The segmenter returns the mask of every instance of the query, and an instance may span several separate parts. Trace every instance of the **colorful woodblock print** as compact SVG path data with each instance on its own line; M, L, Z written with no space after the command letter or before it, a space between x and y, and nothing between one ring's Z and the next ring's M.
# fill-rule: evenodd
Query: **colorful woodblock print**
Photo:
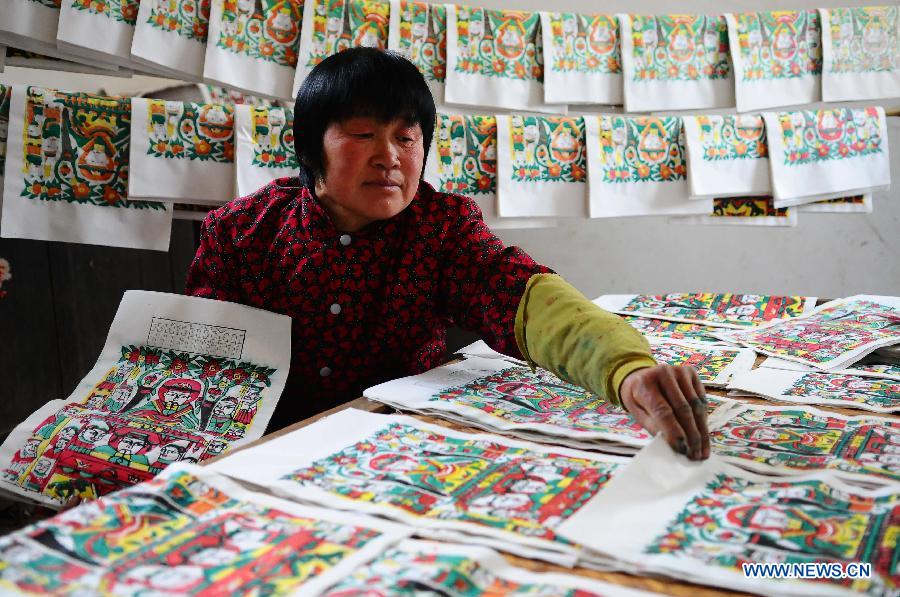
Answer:
M64 513L28 529L15 537L30 546L28 551L18 548L15 559L0 563L0 587L36 590L90 588L92 594L230 594L236 591L255 594L283 594L340 562L379 535L375 530L294 515L273 508L230 497L191 474L182 472L168 479L161 478ZM20 574L21 569L61 557L67 564L54 569L47 566L36 584ZM94 578L85 578L78 563L97 565Z
M829 8L830 30L832 52L831 73L868 73L893 71L900 68L900 36L898 36L898 20L900 11L897 6L882 6L878 7Z
M74 9L105 17L133 26L135 25L137 17L139 5L139 0L73 0L72 5Z
M548 67L557 72L573 72L589 74L621 74L621 53L618 35L618 21L616 16L611 14L598 14L588 15L572 13L549 13L552 36L551 41L554 51L554 60Z
M510 144L512 159L512 179L517 182L551 182L582 183L586 182L586 155L584 143L584 123L582 117L547 117L512 115L510 119Z
M303 0L224 0L220 34L215 46L223 49L256 60L260 60L287 67L296 67L303 9Z
M715 327L692 323L673 322L664 320L624 315L623 320L646 336L680 340L695 340L712 343L722 342L710 334L721 330Z
M447 46L446 33L447 26L446 5L430 4L423 2L402 1L400 5L401 14L400 19L399 51L412 61L429 81L444 82L446 74Z
M825 563L871 562L873 577L866 579L835 579L820 581L836 583L853 590L881 595L895 593L898 588L896 573L897 551L897 530L900 526L900 500L897 495L873 498L850 494L818 481L753 481L718 473L705 487L646 549L647 554L666 554L688 558L743 574L741 564L745 562Z
M816 9L805 11L779 11L735 14L739 47L739 55L743 69L743 81L788 79L820 74L822 66L822 52L820 36L820 16Z
M900 410L900 381L852 375L811 372L806 374L795 382L792 386L783 392L783 396L807 397L857 403L880 408L891 408Z
M24 185L21 196L32 200L83 204L130 209L166 209L159 203L127 200L131 111L129 99L104 98L85 94L69 94L29 86L26 97L23 171Z
M5 163L8 133L9 127L9 116L12 86L0 85L0 176L3 176L5 169Z
M234 163L234 106L227 104L201 104L190 102L155 100L148 100L148 142L147 155L172 159L183 159L224 163Z
M824 364L865 345L897 337L897 328L900 317L896 310L887 305L862 299L854 299L840 302L799 320L786 322L769 328L741 332L738 337L740 342L750 344L755 348L773 356L799 357L814 363Z
M713 383L732 362L739 353L737 350L719 347L695 348L676 344L665 343L651 345L651 349L654 359L661 363L677 366L690 366L696 369L702 383Z
M459 57L456 64L456 72L518 80L543 81L543 53L539 13L507 10L491 10L457 5L456 10Z
M26 1L50 8L61 9L61 0L28 0Z
M497 156L497 125L495 116L471 116L438 114L437 125L435 133L438 163L439 191L465 194L470 196L491 195L496 194Z
M96 496L151 478L175 461L196 462L220 454L230 443L244 438L253 422L271 380L274 369L234 360L138 346L124 346L120 359L80 404L67 404L39 424L0 474L5 479L25 489L62 501L73 495Z
M732 198L714 198L713 203L713 211L711 215L715 217L736 217L743 218L770 217L787 218L790 212L788 208L775 208L772 197L736 197Z
M640 440L649 440L652 436L628 413L580 387L561 380L546 370L538 369L533 372L529 368L514 366L461 386L447 389L431 397L431 401L446 402L477 409L493 417L514 423L526 425L535 424L556 425L575 432L609 433Z
M764 121L760 115L704 115L697 117L700 141L702 146L702 159L706 161L728 161L746 159L759 159L768 156Z
M286 480L317 486L326 491L354 500L381 504L417 517L465 522L561 543L569 543L554 533L553 529L599 491L619 465L550 453L540 453L479 439L461 439L401 424L391 424L369 438L286 476Z
M294 169L299 168L299 164L294 147L293 118L290 110L273 106L272 108L251 108L251 142L253 146L253 156L252 165L261 167Z
M313 22L312 37L310 56L306 66L314 67L327 57L352 47L366 47L383 48L387 46L390 9L390 3L373 0L309 0L315 2L315 11Z
M845 159L883 153L885 141L882 134L879 114L877 108L832 108L813 111L799 111L779 114L780 133L784 144L784 164L791 166L795 166L826 161Z
M688 293L675 293L663 295L636 295L621 311L684 319L703 320L712 323L752 326L761 322L788 317L795 317L803 314L806 298L796 296L774 296L743 294Z
M208 34L211 0L153 0L147 23L154 28L168 32L172 32L184 38L206 44Z
M601 163L601 180L605 183L660 182L684 180L686 176L685 147L682 120L678 117L640 117L600 116L599 141L600 146L599 159Z
M722 15L669 15L649 16L631 15L631 20L634 68L633 80L638 82L659 81L690 81L724 79L730 76L727 23Z
M833 469L876 476L895 482L900 481L900 421L880 418L850 419L836 417L822 411L814 412L797 408L780 410L747 409L739 413L722 426L710 433L711 446L717 454L781 468L804 469Z

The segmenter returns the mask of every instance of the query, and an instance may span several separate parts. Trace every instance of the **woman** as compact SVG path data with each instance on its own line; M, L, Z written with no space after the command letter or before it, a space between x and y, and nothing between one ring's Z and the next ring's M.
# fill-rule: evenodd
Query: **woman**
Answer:
M295 146L304 175L280 179L211 213L203 223L201 243L187 279L188 294L246 304L292 316L293 353L289 381L272 421L276 429L360 396L363 389L386 380L418 373L439 365L444 357L446 329L453 324L479 333L493 349L543 367L628 409L650 432L662 432L674 449L698 460L709 454L704 390L693 368L656 365L642 336L616 316L599 309L546 267L538 264L517 247L507 247L487 228L473 199L437 192L420 178L434 129L435 106L425 81L414 65L395 53L358 47L327 58L310 73L297 94L294 116Z

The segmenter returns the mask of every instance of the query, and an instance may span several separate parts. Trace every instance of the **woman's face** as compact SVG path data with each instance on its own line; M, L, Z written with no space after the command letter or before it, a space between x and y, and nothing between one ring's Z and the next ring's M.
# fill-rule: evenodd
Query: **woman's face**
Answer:
M372 222L390 218L398 214L411 203L417 191L424 160L425 152L421 127L417 124L411 125L399 119L384 123L370 117L355 117L329 125L323 136L323 149L325 178L316 183L316 194L338 229L350 232L358 230Z

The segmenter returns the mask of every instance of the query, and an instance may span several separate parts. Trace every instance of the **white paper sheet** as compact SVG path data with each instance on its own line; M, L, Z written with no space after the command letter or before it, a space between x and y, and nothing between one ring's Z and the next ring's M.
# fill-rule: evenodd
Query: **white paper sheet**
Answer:
M238 587L263 593L291 591L291 595L316 595L409 534L410 529L385 521L296 504L245 489L229 479L200 467L181 464L171 467L149 482L77 507L0 539L0 549L5 565L0 574L0 589L5 591L29 589L70 594L226 594ZM49 562L60 562L59 566L44 566Z
M833 373L845 375L856 375L864 377L873 377L891 379L900 381L900 365L882 364L862 364L858 363L853 366L843 369L833 371ZM760 367L796 371L816 371L816 368L796 362L773 357L768 357L761 363Z
M629 112L721 108L735 106L735 89L731 66L728 57L728 32L723 15L681 15L619 15L620 22L625 109Z
M660 437L634 458L632 464L609 483L601 493L559 527L561 534L626 562L640 563L646 573L650 572L732 590L781 595L826 595L887 594L897 590L897 579L887 560L877 555L893 549L885 534L892 523L889 514L900 502L896 487L870 491L847 485L830 472L781 479L747 473L713 455L709 460L695 463L675 454ZM756 563L873 562L872 578L855 580L845 588L839 582L750 578L743 573L740 562ZM848 542L841 530L852 529L857 542ZM594 522L602 516L604 532L598 532ZM865 504L857 512L850 503Z
M455 104L566 114L566 105L545 104L543 82L543 55L540 16L538 12L487 9L447 4L447 72L444 96L446 104Z
M769 176L769 163L764 121L760 115L704 115L700 116L685 116L683 120L688 162L688 179L692 197L736 197L760 195L770 195L772 191Z
M883 189L890 185L890 162L886 121L883 107L863 108L835 108L776 113L764 112L770 154L771 178L776 207L785 207L823 199L848 196Z
M785 321L774 321L750 330L717 334L721 339L750 347L760 353L809 365L821 370L836 370L850 366L878 348L900 343L900 331L895 323L900 315L900 297L890 297L867 295L856 295L847 298L830 301L801 316Z
M728 24L729 43L733 67L736 92L736 105L739 113L773 107L815 103L820 100L822 55L819 14L816 9L798 11L783 10L766 12L728 13L724 16Z
M896 5L846 8L819 8L822 25L823 64L822 97L826 102L900 97L900 12Z
M583 217L587 212L587 180L584 121L581 117L497 115L498 166L497 177L497 202L499 216L506 217Z
M872 213L873 209L872 195L869 193L846 198L839 198L814 202L805 204L798 207L796 211L812 213Z
M582 14L571 12L540 12L543 46L544 80L544 101L548 103L621 105L623 101L623 86L618 17L612 14Z
M713 344L706 344L698 342L680 341L650 337L649 340L653 357L660 363L678 366L692 366L697 370L700 380L705 386L720 387L727 385L732 376L743 371L749 371L753 366L756 356L752 349L731 348Z
M293 115L290 109L277 107L267 108L256 108L249 105L236 105L235 110L237 196L249 195L277 178L288 176L298 176L300 168L294 148L293 125Z
M447 56L447 5L404 0L390 0L390 23L387 47L402 54L415 64L423 74L437 105L441 106L444 102Z
M728 388L750 393L775 400L800 404L817 404L853 408L882 413L900 412L900 381L882 378L864 377L833 372L808 372L784 370L769 368L758 368L749 372L739 374L734 376Z
M160 200L189 204L220 205L233 199L235 194L234 135L234 106L227 104L212 104L132 98L131 153L132 172L129 184L129 193L132 198L154 197Z
M138 0L121 0L117 2L92 2L88 0L61 0L57 37L57 45L61 50L89 61L128 67L131 63L131 48L138 8Z
M669 223L682 224L755 226L779 226L792 227L798 224L798 208L775 208L773 198L769 197L740 197L714 198L711 215L695 216L674 216L669 218Z
M144 0L140 5L131 49L132 61L147 67L169 71L179 79L187 81L198 81L202 80L210 15L210 3L203 1L191 4L192 10L182 10L183 3L164 0Z
M96 483L101 493L151 477L170 462L181 460L199 461L253 440L263 434L284 387L290 361L290 319L285 316L227 302L146 291L126 291L98 360L64 403L54 400L13 430L0 449L0 485L13 492L50 505L60 505L66 496L53 494L50 483L74 478L63 470L64 465L84 472L82 477ZM38 477L31 472L42 458L53 466ZM107 486L97 480L107 468L112 482ZM89 487L82 493L92 495ZM35 489L23 488L30 483Z
M234 454L211 465L214 470L268 488L286 497L336 508L386 516L423 529L447 529L466 532L474 539L485 537L508 541L507 551L517 554L517 546L525 546L532 555L539 548L541 559L572 564L579 550L570 544L555 542L553 529L592 494L620 467L624 459L555 447L549 447L482 434L464 434L406 417L374 414L348 409L297 431Z
M68 94L32 87L14 86L11 99L6 171L4 186L0 236L7 238L25 238L168 251L171 228L172 210L157 202L128 201L127 182L129 174L135 172L134 164L129 164L130 101L77 94Z
M687 168L681 118L672 117L585 116L584 120L586 133L589 204L590 217L607 217L665 215L708 214L712 211L712 200L691 200L686 175Z
M53 0L0 0L0 14L4 15L0 23L0 42L8 46L52 57L61 57L61 53L57 50L56 41L60 9L58 4Z

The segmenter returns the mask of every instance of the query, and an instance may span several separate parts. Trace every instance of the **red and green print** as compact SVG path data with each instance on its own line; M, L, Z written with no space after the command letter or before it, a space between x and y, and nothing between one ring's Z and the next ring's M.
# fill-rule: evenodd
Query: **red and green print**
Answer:
M900 10L895 6L829 8L830 31L824 33L831 35L832 49L831 74L892 72L900 68L900 36L898 32Z
M268 62L287 67L295 67L297 63L303 8L303 0L224 0L219 35L216 46L227 51L254 59Z
M669 15L649 16L631 15L632 36L633 80L638 82L647 81L692 81L726 79L732 74L729 59L727 23L722 15Z
M678 181L686 178L685 146L682 120L678 117L641 117L599 116L600 127L599 140L600 147L601 179L605 183L657 182Z
M255 108L251 109L251 141L254 153L252 165L261 167L296 169L300 166L294 148L293 117L289 109L276 107L266 108Z
M804 11L778 11L735 14L739 46L738 51L743 70L743 81L789 79L822 74L822 50L820 38L820 16L816 9Z
M168 32L172 32L184 38L206 44L209 25L211 0L153 0L147 22L151 27Z
M545 117L513 115L510 119L510 137L509 141L512 158L512 179L518 182L553 182L582 183L586 182L586 155L584 141L584 123L582 117Z
M148 142L147 155L172 159L184 159L222 163L232 163L234 159L234 106L229 104L200 104L192 102L149 100L147 104L148 114L147 122Z
M791 166L857 157L882 153L884 141L880 124L881 120L877 108L833 108L791 112L779 114L780 133L784 144L784 163Z
M541 28L539 12L532 12L488 9L458 6L456 10L459 57L455 68L457 72L526 81L543 81L543 51L541 43Z
M377 0L308 0L316 2L313 20L311 50L307 66L314 67L327 57L352 47L364 47L385 48L387 45L390 16L390 3Z
M400 2L399 51L416 64L427 80L440 82L444 82L446 74L447 46L446 35L447 26L446 5L405 1Z
M760 115L705 115L697 117L702 148L702 159L706 161L725 161L747 159L758 159L767 157L768 153L764 121Z
M554 60L548 67L557 72L575 72L593 74L621 74L621 54L618 33L618 18L611 14L598 14L556 13L549 13L552 36L548 43L553 43Z
M471 116L439 114L435 133L438 162L439 190L443 192L460 193L475 196L496 194L497 148L497 125L495 116Z
M819 399L823 399L848 402L854 402L868 406L887 409L900 408L900 381L842 374L810 372L804 375L793 383L791 387L784 391L782 395L789 396L808 397L813 396Z
M139 5L139 0L73 0L72 5L74 9L109 18L132 26L136 23Z

